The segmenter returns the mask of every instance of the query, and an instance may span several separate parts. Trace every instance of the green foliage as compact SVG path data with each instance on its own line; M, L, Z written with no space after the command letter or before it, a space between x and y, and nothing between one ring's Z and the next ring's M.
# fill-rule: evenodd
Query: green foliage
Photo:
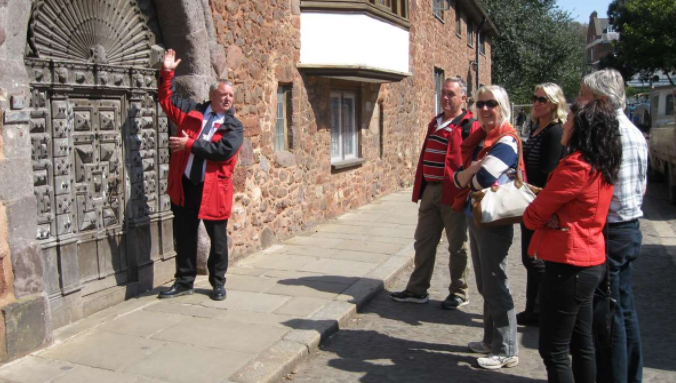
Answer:
M614 64L616 68L623 68L626 73L634 74L643 71L648 77L656 71L661 70L668 76L673 86L675 80L668 74L676 72L676 0L615 0L609 6L608 13L611 23L620 34L620 39L616 44L618 55Z
M555 0L479 0L500 33L500 37L492 40L492 83L503 86L508 91L511 101L517 104L528 104L535 85L545 82L557 83L562 87L567 98L572 99L579 91L579 82L586 68L585 48L586 40L586 26L572 21L570 14L557 8Z

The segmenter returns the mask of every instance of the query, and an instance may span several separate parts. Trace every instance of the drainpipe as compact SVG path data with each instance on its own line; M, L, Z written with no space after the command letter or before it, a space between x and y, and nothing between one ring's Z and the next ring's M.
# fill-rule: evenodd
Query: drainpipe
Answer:
M482 30L486 22L486 17L484 17L477 31L477 40L475 52L476 77L476 82L477 90L479 89L480 85L480 46L481 42Z

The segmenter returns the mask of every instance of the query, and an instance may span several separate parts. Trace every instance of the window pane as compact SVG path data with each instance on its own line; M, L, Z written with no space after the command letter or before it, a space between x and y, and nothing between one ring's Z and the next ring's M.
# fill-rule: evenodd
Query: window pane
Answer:
M341 155L341 144L340 140L341 132L340 133L341 128L340 119L341 107L340 94L332 94L330 102L331 114L331 159L340 159Z
M461 13L459 8L456 2L456 10L455 8L456 16L456 34L461 35L462 29Z
M355 94L344 94L342 116L343 129L344 137L343 136L344 146L343 157L346 159L356 157L356 146L355 105Z
M674 97L673 95L669 95L666 97L665 114L668 115L673 115L674 113Z
M284 111L284 91L283 87L278 87L277 96L277 106L276 125L275 144L275 148L277 151L285 149L284 130L284 122L285 118Z
M444 78L444 71L435 67L434 72L435 96L435 114L438 114L442 112L440 97L443 86Z

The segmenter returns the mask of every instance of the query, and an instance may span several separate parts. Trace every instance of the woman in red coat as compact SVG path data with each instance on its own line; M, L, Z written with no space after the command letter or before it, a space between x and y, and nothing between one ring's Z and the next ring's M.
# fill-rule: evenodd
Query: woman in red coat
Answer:
M524 222L527 227L535 232L529 246L529 254L545 261L545 273L540 290L541 297L539 350L546 366L549 382L582 383L593 383L596 378L595 355L592 336L592 303L594 291L604 275L605 249L603 229L613 192L613 184L617 179L621 157L621 148L619 128L614 109L605 100L595 100L574 105L563 128L562 143L566 148L567 155L551 174L547 184L534 201L525 211ZM572 354L572 367L568 356Z

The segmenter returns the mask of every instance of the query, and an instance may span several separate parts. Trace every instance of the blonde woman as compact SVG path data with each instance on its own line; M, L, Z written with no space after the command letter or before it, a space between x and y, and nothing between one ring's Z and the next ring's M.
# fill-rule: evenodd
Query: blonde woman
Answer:
M563 132L562 126L566 121L568 109L562 89L558 85L551 83L544 83L536 86L532 97L533 109L531 118L534 123L534 127L527 140L523 145L523 156L525 164L527 180L530 184L540 187L545 187L549 175L557 166L564 153L564 146L560 143ZM526 305L525 310L517 315L517 323L521 325L528 325L537 326L539 322L539 307L538 302L539 288L544 272L544 261L528 256L527 252L529 244L534 232L522 225L522 261L527 270Z
M496 183L501 184L507 182L517 169L522 172L523 165L519 164L518 149L519 136L510 123L510 110L507 92L500 86L484 86L477 91L476 111L481 127L473 132L461 145L461 150L463 165L454 173L454 183L461 191L455 195L453 209L466 212L469 232L470 250L478 290L484 299L484 330L482 340L467 344L472 352L488 355L477 359L479 366L488 369L498 369L504 367L515 367L518 363L518 346L516 336L516 318L513 300L509 288L507 272L507 255L513 240L514 229L513 225L508 225L484 228L476 225L471 215L469 192L484 189Z

